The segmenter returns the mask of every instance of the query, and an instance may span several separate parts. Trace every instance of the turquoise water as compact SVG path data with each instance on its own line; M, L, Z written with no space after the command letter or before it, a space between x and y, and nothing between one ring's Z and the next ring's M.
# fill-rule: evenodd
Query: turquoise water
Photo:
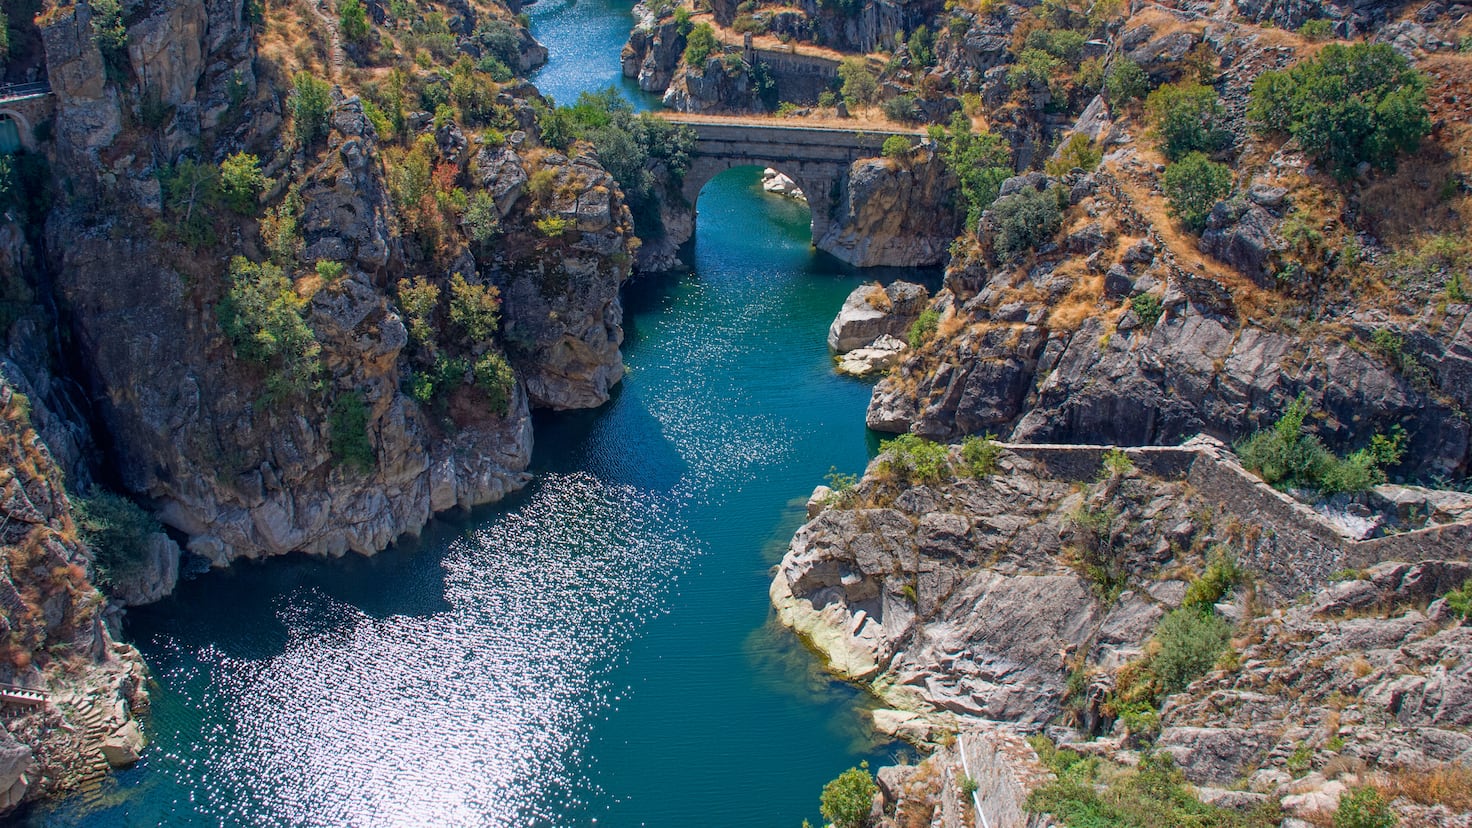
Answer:
M531 32L549 49L549 63L530 77L543 95L552 98L559 104L572 104L581 92L616 87L640 110L657 107L661 97L642 92L635 81L622 76L620 54L635 20L632 0L540 0L525 8L532 20Z
M859 760L889 761L899 747L875 740L859 693L826 676L794 637L774 624L766 596L769 572L800 520L805 497L831 467L858 472L875 446L862 421L869 386L834 376L825 344L826 327L859 277L810 248L806 207L759 191L756 169L739 169L715 178L703 193L689 274L640 279L625 290L628 376L610 403L595 411L538 415L533 485L500 505L432 523L423 536L375 556L331 561L293 557L237 566L184 583L172 599L128 614L125 633L141 648L157 679L149 725L153 741L139 766L117 775L104 795L31 815L32 824L104 826L200 825L793 826L816 815L820 785ZM616 57L627 12L603 3L534 9L534 28L554 54L540 82L571 89L603 78L550 35L571 15L579 37Z

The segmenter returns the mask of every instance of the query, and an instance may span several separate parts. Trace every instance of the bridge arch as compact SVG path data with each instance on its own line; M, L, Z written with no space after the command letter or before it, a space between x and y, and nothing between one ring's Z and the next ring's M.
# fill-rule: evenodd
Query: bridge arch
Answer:
M21 149L32 151L36 149L31 123L24 114L14 108L0 108L0 152L8 154Z
M698 211L698 198L706 184L728 170L746 167L771 168L791 179L804 193L810 212L810 227L815 243L825 233L831 220L831 192L836 183L831 177L822 175L814 176L812 170L804 171L799 164L794 164L789 160L753 160L729 158L696 158L684 177L682 193L692 209Z
M859 159L879 157L885 138L898 134L919 142L919 132L876 131L775 122L771 119L739 116L693 116L677 113L660 113L661 117L692 129L696 138L690 165L684 175L682 195L693 210L704 185L721 172L739 166L771 167L793 179L804 192L810 209L813 244L819 244L832 225L842 217L836 216L852 164Z

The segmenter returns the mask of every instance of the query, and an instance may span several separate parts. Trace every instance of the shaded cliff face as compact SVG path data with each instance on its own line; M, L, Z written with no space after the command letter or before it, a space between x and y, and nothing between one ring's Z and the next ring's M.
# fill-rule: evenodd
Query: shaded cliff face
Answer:
M59 204L45 223L52 273L121 482L190 540L187 549L215 563L300 550L314 554L373 553L445 509L492 502L525 484L532 440L529 408L599 406L622 376L620 287L637 243L618 186L590 153L571 159L539 148L535 88L461 70L455 114L498 123L482 133L414 111L386 117L383 78L371 81L367 100L330 88L319 136L305 139L283 59L243 15L241 3L164 3L127 27L128 60L101 54L85 6L57 15L44 30L57 104L57 178L87 196ZM243 151L259 154L267 180L260 207L199 198L179 177ZM280 272L289 295L269 307L292 323L284 334L267 316L254 333L239 326L253 286ZM501 29L474 28L505 9L465 7L449 36L463 52L494 53ZM408 75L415 101L434 100L443 76ZM284 362L280 337L296 330L308 339ZM531 53L524 38L511 45L524 57ZM319 44L328 70L332 44Z
M113 641L104 623L105 600L92 584L92 554L78 538L78 529L62 483L63 475L30 422L30 402L0 375L0 509L5 518L0 540L0 625L4 643L0 655L0 684L29 688L43 693L42 703L12 705L6 728L0 731L0 815L27 800L63 791L105 772L110 761L118 765L135 761L142 741L131 715L147 706L142 662L134 648Z

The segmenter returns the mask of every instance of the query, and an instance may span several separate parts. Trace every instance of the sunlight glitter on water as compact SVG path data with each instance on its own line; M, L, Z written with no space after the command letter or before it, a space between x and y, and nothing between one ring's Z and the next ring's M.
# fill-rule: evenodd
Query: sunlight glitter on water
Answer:
M585 474L546 475L524 507L454 543L443 559L447 610L429 615L375 618L313 590L285 596L277 614L291 633L283 654L267 660L232 658L217 652L195 655L211 668L207 693L236 699L227 724L204 735L188 754L205 757L213 786L202 793L243 824L392 826L411 825L522 825L548 823L587 784L575 770L588 716L614 699L605 678L616 654L651 613L659 612L668 586L693 553L693 546L677 534L661 499L628 487L608 486ZM164 675L165 684L184 685L188 677ZM210 749L216 737L230 740L229 749Z

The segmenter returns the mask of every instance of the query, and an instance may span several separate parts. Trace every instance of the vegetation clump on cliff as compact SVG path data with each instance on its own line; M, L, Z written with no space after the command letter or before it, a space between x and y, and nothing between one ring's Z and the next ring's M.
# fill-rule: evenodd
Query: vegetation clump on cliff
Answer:
M1284 412L1272 427L1256 432L1238 445L1237 450L1243 465L1271 484L1279 487L1312 489L1326 494L1362 492L1386 480L1384 469L1398 464L1404 452L1405 432L1397 429L1389 435L1373 434L1368 446L1341 458L1328 451L1318 437L1307 430L1306 421L1311 412L1307 396L1301 394Z

